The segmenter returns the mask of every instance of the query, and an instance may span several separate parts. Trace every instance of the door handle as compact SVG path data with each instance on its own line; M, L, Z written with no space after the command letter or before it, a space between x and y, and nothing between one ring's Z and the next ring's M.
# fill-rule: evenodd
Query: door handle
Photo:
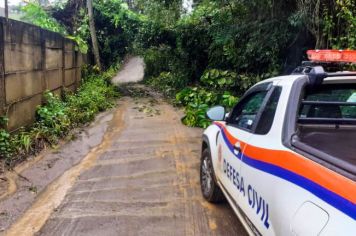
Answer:
M234 146L234 152L236 155L240 153L241 151L241 143L240 142L236 142Z

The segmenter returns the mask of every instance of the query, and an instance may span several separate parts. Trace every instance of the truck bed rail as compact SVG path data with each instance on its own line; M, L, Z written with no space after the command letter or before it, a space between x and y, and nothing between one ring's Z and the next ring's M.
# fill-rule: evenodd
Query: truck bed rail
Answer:
M350 118L324 118L306 117L299 117L298 119L298 123L301 124L324 124L341 125L356 125L356 119Z

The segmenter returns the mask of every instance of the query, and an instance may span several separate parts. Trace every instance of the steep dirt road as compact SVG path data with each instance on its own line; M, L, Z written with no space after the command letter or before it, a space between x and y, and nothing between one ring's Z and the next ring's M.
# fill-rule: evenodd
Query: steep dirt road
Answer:
M144 75L144 62L142 58L140 57L130 57L123 66L122 70L112 79L112 82L116 84L131 82L138 82L143 79Z
M183 126L180 121L182 115L180 111L167 104L161 98L141 86L137 85L129 89L131 96L121 99L117 109L113 111L107 122L106 132L100 142L88 152L82 160L58 177L38 194L31 205L27 209L5 233L9 235L153 235L246 235L241 224L227 204L212 205L203 200L200 192L199 181L199 169L200 147L202 130ZM67 153L67 158L76 153ZM5 204L11 205L11 200Z

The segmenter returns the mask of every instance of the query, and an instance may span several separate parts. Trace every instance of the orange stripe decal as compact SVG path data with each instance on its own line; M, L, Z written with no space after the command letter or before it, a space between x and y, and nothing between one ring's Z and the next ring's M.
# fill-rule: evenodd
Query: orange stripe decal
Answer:
M223 137L231 151L233 146L238 140L245 148L242 157L242 161L246 164L250 166L289 181L307 190L336 208L340 210L354 219L356 219L356 182L341 175L311 160L291 151L266 149L250 145L241 141L236 138L228 131L223 123L214 122L214 124L218 126L222 132Z

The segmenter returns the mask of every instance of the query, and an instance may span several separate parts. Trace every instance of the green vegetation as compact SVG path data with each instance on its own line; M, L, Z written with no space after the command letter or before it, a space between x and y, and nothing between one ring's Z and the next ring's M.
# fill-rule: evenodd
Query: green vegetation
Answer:
M302 0L195 0L193 12L187 14L182 6L182 0L94 0L94 15L102 63L105 69L116 61L120 60L127 54L138 54L143 56L146 64L145 74L147 83L167 96L175 100L176 104L185 106L187 116L182 120L186 125L205 127L208 123L204 115L207 107L218 104L223 104L230 108L248 87L261 80L280 74L287 74L305 59L305 51L312 48L325 49L329 48L344 49L356 49L356 6L353 0L312 0L308 1ZM84 42L90 42L85 1L69 0L63 7L55 7L49 12L62 24L66 31L78 36ZM60 28L42 20L38 24L48 28ZM42 18L47 18L42 14L30 14Z
M23 21L28 22L41 27L49 30L55 32L65 35L67 32L65 28L61 25L52 17L44 10L43 10L41 6L36 3L29 3L29 4L22 7L21 10L24 14L22 18Z
M97 113L112 107L114 104L114 100L118 95L114 86L110 84L110 79L116 72L119 67L112 67L104 73L99 73L89 67L84 70L84 77L81 85L76 93L66 92L62 98L50 92L45 93L45 104L37 108L37 121L30 127L22 129L12 134L8 133L5 129L0 129L0 157L5 159L7 165L11 166L29 154L34 154L41 150L46 145L52 146L57 144L60 138L65 137L71 129L92 121ZM7 118L1 118L2 127L6 126Z
M207 127L210 123L207 119L205 114L208 108L217 104L230 108L235 105L239 98L235 96L229 91L234 90L238 90L239 87L237 82L239 81L236 73L228 71L223 71L212 69L205 72L201 77L199 86L184 88L177 93L175 97L176 103L185 107L186 115L182 120L183 123L189 126Z
M84 27L80 27L74 31L74 35L70 35L65 27L61 24L54 18L47 13L38 3L32 2L20 8L24 15L20 19L26 22L36 25L48 30L59 33L64 36L76 42L79 50L83 53L88 53L88 45L85 39L86 35L88 34L88 30Z
M154 10L158 7L162 8L152 13L150 8L140 11L150 19L150 23L142 25L134 45L144 57L146 64L146 75L148 83L171 97L175 98L178 104L185 106L186 114L182 121L187 125L205 127L209 124L204 114L208 107L218 104L222 104L229 108L235 104L237 100L250 86L259 81L280 74L288 73L306 59L304 54L307 49L317 48L356 49L356 24L355 20L356 6L351 0L339 1L268 0L236 1L219 0L219 1L203 0L196 1L196 5L192 13L176 17L176 12L182 12L181 6L174 1L155 2ZM156 17L161 11L162 17ZM167 21L167 15L172 17Z
M142 55L146 64L146 83L173 100L175 104L185 107L186 116L181 120L185 125L205 127L210 123L204 116L208 107L218 104L231 108L247 88L261 80L279 74L288 73L305 59L305 50L315 48L356 49L356 6L353 0L309 0L239 0L235 1L223 0L196 0L192 13L186 13L182 6L182 0L126 0L94 0L93 5L97 39L103 68L109 69L104 73L99 73L94 69L86 69L83 81L76 94L66 93L61 98L49 92L45 94L46 104L37 108L37 122L31 128L24 128L11 135L4 128L0 129L0 155L10 165L25 155L35 153L46 145L54 145L73 128L93 120L96 113L111 107L117 94L109 80L114 74L117 68L110 66L121 60L128 54ZM88 52L91 58L93 49L89 47L90 43L89 21L85 0L69 0L65 3L44 9L35 3L31 3L22 8L23 20L61 34L77 42L79 49L83 52ZM6 127L7 118L0 118L0 127Z
M223 104L231 107L248 87L261 80L275 75L288 73L306 59L305 51L312 48L325 49L329 48L344 49L356 49L356 6L353 0L309 0L240 0L236 1L226 0L195 0L192 13L186 13L182 6L182 0L135 0L94 0L94 15L101 58L104 68L121 59L127 54L138 54L143 56L146 64L146 80L148 84L161 91L167 96L176 100L175 103L185 106L187 116L182 120L186 125L205 127L208 123L204 116L207 107L217 104ZM62 28L52 22L54 18L84 44L90 41L85 1L68 0L64 6L51 8L52 17L38 9L27 9L27 16L36 24L61 32ZM41 14L34 14L37 10Z

